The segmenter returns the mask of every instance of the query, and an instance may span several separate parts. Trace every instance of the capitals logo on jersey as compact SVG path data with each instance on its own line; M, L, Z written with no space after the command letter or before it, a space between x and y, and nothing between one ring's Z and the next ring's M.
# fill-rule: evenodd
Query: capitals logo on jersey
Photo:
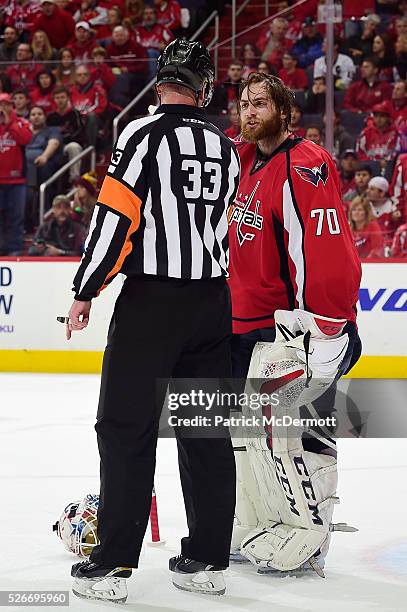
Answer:
M230 226L234 221L237 225L237 234L239 245L242 246L246 240L251 242L254 238L256 233L250 232L242 232L242 224L262 231L263 223L263 216L259 214L260 200L256 199L254 206L254 210L250 210L250 208L257 190L261 181L258 180L252 192L248 195L243 196L239 194L241 201L237 198L236 199L234 205L230 207L228 214L228 222Z
M320 167L316 166L312 168L310 168L299 166L294 166L294 168L298 174L303 180L312 184L316 187L318 187L319 181L322 181L325 186L329 177L328 165L324 161Z

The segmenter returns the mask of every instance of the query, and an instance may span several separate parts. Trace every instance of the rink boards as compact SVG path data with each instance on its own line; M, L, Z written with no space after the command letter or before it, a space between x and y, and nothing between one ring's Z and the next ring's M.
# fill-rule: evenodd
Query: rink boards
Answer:
M0 260L0 371L93 373L100 371L103 350L112 309L123 280L119 276L92 305L90 325L86 331L75 334L71 341L66 342L64 326L56 321L56 316L66 316L73 299L72 282L78 263L76 259L51 260L33 258L24 260ZM364 378L407 378L407 264L394 261L385 263L375 262L363 263L363 273L358 308L358 325L363 344L363 356L352 371L350 376Z

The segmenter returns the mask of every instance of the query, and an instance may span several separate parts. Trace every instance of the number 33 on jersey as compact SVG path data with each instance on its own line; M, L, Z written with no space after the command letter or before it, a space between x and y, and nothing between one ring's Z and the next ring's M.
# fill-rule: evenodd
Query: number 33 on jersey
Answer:
M355 321L361 269L348 223L341 204L339 180L334 162L326 150L306 140L290 136L267 160L259 157L256 144L235 141L241 162L241 180L235 201L228 213L230 249L230 282L235 333L245 333L254 329L273 326L275 310L301 308L330 317Z

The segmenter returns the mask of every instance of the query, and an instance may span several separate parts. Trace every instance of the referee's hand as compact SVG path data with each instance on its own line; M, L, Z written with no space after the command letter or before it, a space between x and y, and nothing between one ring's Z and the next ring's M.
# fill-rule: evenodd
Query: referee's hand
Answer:
M75 300L72 305L69 311L69 321L66 327L66 336L67 340L70 340L73 331L79 331L87 327L89 321L91 305L91 301L79 301Z

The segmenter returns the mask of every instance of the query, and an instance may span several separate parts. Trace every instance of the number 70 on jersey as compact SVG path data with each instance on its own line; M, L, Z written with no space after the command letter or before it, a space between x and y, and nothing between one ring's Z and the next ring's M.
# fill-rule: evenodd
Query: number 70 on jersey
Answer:
M315 236L321 236L325 228L327 227L330 234L335 235L341 233L340 227L337 215L337 212L335 208L329 208L325 209L321 208L311 209L310 214L310 218L316 218L317 222Z

